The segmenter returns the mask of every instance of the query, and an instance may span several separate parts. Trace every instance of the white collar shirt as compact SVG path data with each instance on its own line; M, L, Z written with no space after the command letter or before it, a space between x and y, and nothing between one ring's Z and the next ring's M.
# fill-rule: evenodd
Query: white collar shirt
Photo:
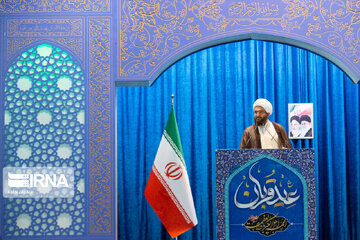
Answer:
M258 126L258 131L259 129L261 143L262 149L277 149L279 148L278 139L278 135L272 123L268 120L263 126Z

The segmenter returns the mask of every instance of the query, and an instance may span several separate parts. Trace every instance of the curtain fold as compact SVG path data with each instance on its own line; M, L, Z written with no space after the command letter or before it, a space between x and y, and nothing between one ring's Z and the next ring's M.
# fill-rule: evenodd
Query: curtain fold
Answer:
M274 111L269 120L281 123L288 131L288 103L301 103L312 102L314 106L314 140L291 140L295 148L316 148L316 176L318 195L318 234L320 239L334 240L345 239L360 240L360 156L360 121L359 86L353 83L337 66L317 55L302 49L282 44L262 41L248 40L215 46L192 54L182 59L166 70L151 87L123 87L117 89L117 133L118 229L119 239L128 240L146 240L171 239L158 218L144 197L144 191L147 179L150 173L171 106L171 94L175 94L174 105L186 164L192 190L199 223L196 227L180 236L179 239L216 239L215 149L239 149L243 130L253 123L252 103L259 97L264 97L273 103Z

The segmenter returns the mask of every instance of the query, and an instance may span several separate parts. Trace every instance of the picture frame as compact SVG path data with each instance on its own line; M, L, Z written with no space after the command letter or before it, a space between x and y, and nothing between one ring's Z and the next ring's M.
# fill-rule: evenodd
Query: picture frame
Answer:
M288 106L288 124L289 128L288 133L290 139L313 139L314 137L314 122L313 107L313 103L289 103Z

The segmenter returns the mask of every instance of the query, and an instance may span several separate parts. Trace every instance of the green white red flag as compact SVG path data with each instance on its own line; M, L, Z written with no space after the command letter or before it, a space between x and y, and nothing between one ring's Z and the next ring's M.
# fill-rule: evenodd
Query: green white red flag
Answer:
M157 215L172 238L174 238L198 224L192 195L183 155L177 124L175 117L174 109L172 108L167 122L149 178L145 190L145 197Z

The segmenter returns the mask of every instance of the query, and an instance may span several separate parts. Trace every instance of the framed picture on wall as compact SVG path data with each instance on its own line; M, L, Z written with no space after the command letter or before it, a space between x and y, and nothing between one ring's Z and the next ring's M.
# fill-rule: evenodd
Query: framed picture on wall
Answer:
M314 135L313 112L313 103L290 103L288 104L289 134L289 138L292 139L312 139Z

